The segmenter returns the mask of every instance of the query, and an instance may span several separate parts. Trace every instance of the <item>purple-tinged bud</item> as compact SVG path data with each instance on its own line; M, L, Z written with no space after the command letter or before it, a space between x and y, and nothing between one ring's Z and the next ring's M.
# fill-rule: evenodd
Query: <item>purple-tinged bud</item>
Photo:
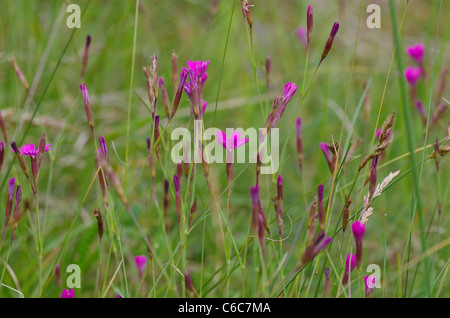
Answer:
M319 64L319 66L322 62L327 56L331 48L335 37L339 29L339 23L337 22L335 22L330 33L330 35L325 45Z
M16 143L13 141L11 144L11 146L15 154L21 168L26 177L30 182L32 187L33 193L35 193L34 185L33 184L30 178L30 176L28 168L22 155Z
M90 101L88 91L85 83L84 83L80 85L80 88L82 95L85 107L85 110L88 122L92 132L93 132L94 126L94 121L92 111L90 104Z
M83 79L86 70L87 68L89 53L89 49L91 40L91 36L89 35L87 35L85 49L82 62L82 67L81 76Z
M375 276L371 275L368 275L364 277L365 287L365 291L367 299L370 295L375 286L376 280Z
M414 104L417 109L418 110L423 122L424 126L426 126L427 122L427 116L424 109L422 101L418 100L416 100Z
M157 142L160 138L160 132L159 128L160 122L160 116L155 116L154 136L154 138L156 146L156 154L159 160L160 156L160 154L161 142Z
M313 242L306 247L303 255L301 261L301 266L305 265L315 258L314 257L332 241L332 237L325 237L325 233L321 230L316 236Z
M355 239L356 245L356 267L360 267L362 259L362 248L364 235L366 230L365 225L365 224L358 221L357 221L352 224L352 229L353 235Z
M68 289L64 289L62 292L62 295L61 293L60 298L75 298L75 291L76 290L72 289L69 291Z
M277 179L277 198L278 202L277 207L277 215L276 219L279 232L280 236L282 236L284 223L283 222L283 215L282 211L283 201L283 180L281 175L280 173Z
M9 222L11 215L12 208L14 196L15 186L15 178L11 178L8 183L8 196L6 205L5 210L5 226L3 232L2 239L2 243L4 239L6 234L7 226Z
M267 74L270 74L271 70L271 57L272 56L268 55L266 57L265 69Z
M59 263L57 263L55 267L55 275L58 288L60 288L61 284L61 268Z
M186 68L182 68L181 72L180 73L179 82L175 96L173 101L172 110L171 119L173 118L178 108L180 102L183 89L185 85L188 74L188 72Z
M302 137L301 130L302 126L301 122L301 118L299 116L296 121L296 126L297 146L297 156L299 164L300 170L301 171L302 171L303 163L303 150Z
M421 68L417 67L412 67L408 66L404 71L404 74L405 78L410 86L415 87L415 86L421 77L422 76L422 72Z
M166 232L168 232L170 228L170 220L168 215L169 205L169 182L166 178L164 181L164 186L163 205L163 209L165 221L165 226Z
M105 138L102 136L99 137L99 142L100 146L101 154L107 161L109 164L109 158L107 144Z
M356 264L356 255L352 254L349 253L346 259L345 266L345 270L342 282L342 285L345 285L348 281L351 270L352 272Z
M308 230L311 229L312 226L316 217L315 211L316 209L317 202L317 198L315 197L314 196L313 200L309 213L308 223L307 226Z
M170 103L167 91L165 84L164 78L163 77L159 77L159 87L161 92L162 98L163 103L165 112L168 118L170 119Z
M135 262L137 269L139 273L139 279L142 279L145 269L147 262L147 257L144 255L138 255L140 256L136 256L134 260L135 260Z
M323 198L324 188L322 184L319 184L318 189L318 216L320 228L323 232L325 229L325 211L324 207Z
M266 57L265 66L266 84L266 91L269 91L270 78L271 66L271 59L270 55L267 55Z
M40 141L38 157L38 168L39 170L44 156L44 154L46 150L46 138L45 133L44 133Z
M97 228L99 236L100 241L102 238L103 233L104 229L104 225L102 216L101 212L99 208L93 210L95 211L93 212L94 216L97 220Z
M180 183L178 175L175 174L174 177L175 198L176 212L180 227L181 227L181 219L182 215L181 206L181 200L180 187Z
M186 267L184 274L185 282L185 286L188 291L192 293L194 293L195 290L194 290L192 278L188 269Z
M258 238L260 243L262 254L265 255L265 243L264 224L264 220L262 214L258 214L257 218L258 220Z
M258 223L258 219L259 191L259 187L257 186L253 186L255 187L251 187L251 191L252 209L252 227L253 229L257 229Z
M192 223L193 219L194 219L197 208L197 200L196 197L191 207L189 217L189 218L188 226L189 228Z
M320 147L324 155L331 173L334 173L335 165L335 157L332 157L332 155L330 149L330 145L327 143L320 143Z
M350 214L349 207L351 203L352 202L348 196L349 195L345 195L345 205L343 213L342 222L342 226L343 232L345 232L347 228Z
M252 5L249 4L247 0L241 0L241 6L244 18L246 18L246 19L251 31L253 24L253 20L252 13L251 9L250 9Z
M22 195L22 189L20 185L17 186L17 187L15 199L15 205L13 215L12 223L13 227L11 239L11 245L15 237L16 229L20 218L20 214Z
M0 172L3 164L5 151L4 142L2 142L4 141L0 142Z
M329 294L331 286L330 283L330 279L331 269L328 267L326 267L324 268L325 280L324 297L327 298Z
M436 140L434 148L434 156L436 168L437 172L439 172L440 154L440 147L438 138L436 136Z
M308 48L310 46L310 42L311 36L313 29L313 10L311 5L309 5L307 11L307 30L306 34L307 38L307 44Z

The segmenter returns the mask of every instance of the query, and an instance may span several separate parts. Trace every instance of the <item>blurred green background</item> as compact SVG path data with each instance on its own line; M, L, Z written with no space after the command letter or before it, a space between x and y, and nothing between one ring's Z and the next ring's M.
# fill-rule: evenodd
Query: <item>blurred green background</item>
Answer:
M240 8L240 1L177 0L169 1L139 0L133 82L130 88L136 1L28 1L4 1L0 15L0 107L7 124L10 140L20 140L37 102L43 100L24 143L38 143L44 130L53 148L43 165L39 180L43 212L44 260L45 274L50 270L74 215L94 175L96 168L92 142L79 90L81 65L86 36L92 35L88 66L84 81L88 88L95 121L96 135L106 137L113 167L129 193L138 179L129 203L143 226L150 233L164 263L167 259L156 209L149 210L151 195L151 176L145 159L147 154L145 138L150 136L150 114L139 99L146 101L146 80L141 68L149 63L152 55L158 56L158 74L164 77L171 97L171 52L176 51L179 68L186 66L186 60L210 60L208 78L202 93L208 105L204 120L205 127L212 127L217 96L216 126L221 129L229 127L263 127L257 88L253 76L247 26ZM319 69L298 112L299 89L287 108L280 124L280 145L287 141L287 150L279 171L284 177L284 205L290 208L285 219L287 238L285 250L294 245L294 253L286 268L294 268L306 229L295 235L301 219L316 193L314 187L331 175L318 143L339 140L345 110L343 141L352 133L349 129L366 82L371 81L369 93L372 107L366 122L363 110L358 115L353 138L363 138L363 142L353 155L357 158L349 163L335 198L332 213L333 229L343 205L344 196L355 176L361 157L368 154L373 133L394 109L398 111L394 129L394 139L382 163L398 159L378 169L379 181L395 170L406 172L410 167L398 79L400 75L394 61L390 69L393 47L393 37L387 1L354 2L344 1L257 0L252 2L254 51L262 102L267 115L273 97L282 95L285 82L295 82L301 88L304 70L305 50L296 35L296 28L306 25L306 9L309 3L314 7L314 24L307 80L311 79L334 21L340 21L340 28L330 53ZM387 214L387 269L395 278L405 248L412 210L412 179L408 174L375 201L373 214L367 227L364 264L384 264L385 218ZM76 292L83 297L93 296L98 257L98 244L95 220L91 211L102 204L100 189L96 180L60 260L64 283L66 265L76 263L82 267L82 289ZM448 162L442 159L439 188L434 162L428 159L425 163L421 183L424 219L430 236L428 248L447 238L449 226L448 208L449 174ZM429 77L418 89L427 110L431 82L435 33L440 1L409 1L401 36L404 47L423 41L427 47L425 64ZM12 247L9 264L14 274L5 275L4 284L19 287L26 296L35 295L37 284L35 246L32 233L32 215L19 225L17 238ZM255 177L254 164L235 166L239 179L233 187L232 203L233 229L240 247L245 240L251 211L250 189ZM186 249L194 281L198 283L203 239L205 235L205 281L216 269L215 224L208 219L206 233L202 234L202 225L192 232ZM138 284L132 257L147 253L131 219L124 214L121 233L132 284ZM442 6L433 93L435 97L441 70L449 64L448 49L450 2L444 1ZM291 125L296 115L303 121L304 175L300 174L296 158L295 134ZM199 168L195 192L199 205L197 217L209 208L211 201L204 179ZM7 60L7 56L14 56L32 88L34 102L30 103ZM1 174L2 180L14 175L24 187L24 198L32 199L32 194L16 163L9 177L5 171L13 156L7 145L6 158ZM77 31L66 27L68 3L75 3L86 9ZM378 3L381 8L381 29L369 29L366 25L368 3ZM171 128L189 124L190 103L185 93ZM131 123L128 179L124 181L127 108L131 91ZM447 137L448 111L439 123L429 131L428 143ZM270 206L274 176L262 176L261 200L264 207ZM446 245L432 257L435 274L440 272L448 260L450 250ZM417 111L410 105L413 113L416 149L423 146L423 126ZM210 167L220 192L226 187L225 165L214 165ZM418 226L414 221L411 249L411 259L421 254ZM265 90L264 65L267 54L271 56L272 66L269 91ZM156 193L161 205L164 172L158 168L156 174ZM175 173L175 165L170 161L168 144L163 163L169 177ZM439 236L435 238L438 196L443 202ZM51 278L45 296L57 297L61 290ZM389 280L388 296L397 296L397 278ZM420 268L415 288L409 296L422 296ZM405 7L405 1L396 1L400 21ZM361 207L364 191L354 199L353 208ZM17 297L15 293L3 288L0 292L1 297ZM0 204L2 210L7 197L6 187L2 188ZM354 64L352 65L358 26L361 21ZM171 197L171 223L176 224L173 201ZM118 265L117 257L111 264L109 279ZM378 110L383 99L380 120L376 127ZM447 276L443 294L449 296ZM160 100L157 112L165 118ZM390 74L385 96L383 92L389 70ZM350 236L335 236L347 243ZM270 220L274 219L273 206L268 213ZM1 252L4 258L8 249L4 246ZM62 143L56 152L58 137ZM448 98L448 84L443 95ZM225 210L226 195L221 202ZM358 195L362 180L357 183ZM409 273L409 284L414 274Z

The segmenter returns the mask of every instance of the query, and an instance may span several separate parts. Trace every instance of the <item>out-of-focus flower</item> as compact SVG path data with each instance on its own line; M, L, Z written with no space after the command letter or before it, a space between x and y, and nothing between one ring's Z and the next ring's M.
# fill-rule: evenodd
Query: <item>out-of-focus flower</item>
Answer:
M68 289L64 289L62 292L62 295L61 293L60 298L75 298L75 291L76 290L72 289L69 291Z
M369 297L371 293L374 288L376 281L376 280L375 276L371 275L368 275L364 277L365 287L366 297Z
M240 132L236 131L232 133L229 137L227 137L225 132L219 130L216 134L216 138L217 142L230 152L248 142L250 140L247 138L242 138Z
M147 257L144 255L138 255L140 256L136 256L134 260L139 273L139 278L142 279L145 269L147 262Z
M306 48L308 45L307 34L307 30L303 27L298 27L296 30L296 34L301 44Z
M423 63L424 56L425 52L425 44L421 43L417 43L417 44L410 46L406 48L406 53L420 65L424 64Z
M414 86L415 86L421 77L422 76L422 72L421 68L408 66L404 71L404 75L409 85Z

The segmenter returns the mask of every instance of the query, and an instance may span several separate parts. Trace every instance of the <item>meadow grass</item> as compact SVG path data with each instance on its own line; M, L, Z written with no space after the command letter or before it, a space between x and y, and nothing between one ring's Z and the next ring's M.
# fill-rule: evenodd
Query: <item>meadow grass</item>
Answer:
M448 67L449 5L446 1L363 1L352 3L341 1L250 1L252 26L243 14L240 0L178 0L174 1L134 0L117 2L79 1L82 16L79 30L66 27L68 1L57 5L49 1L5 1L0 21L0 103L8 138L3 133L4 161L0 171L0 232L8 231L0 249L0 297L59 297L71 281L68 265L77 264L81 270L81 288L75 288L75 297L342 297L366 297L364 279L371 264L380 266L380 288L374 288L369 297L449 297L449 181L448 155L441 155L438 169L432 156L437 139L440 149L447 149L450 136L448 110L432 123L437 106L449 104L448 85L440 89L442 71ZM193 135L194 120L188 95L183 92L178 110L170 121L165 115L161 90L156 101L156 111L149 97L143 67L152 65L152 56L157 57L157 73L164 78L170 103L177 92L172 81L172 51L177 55L177 76L188 60L210 60L202 93L207 105L202 127L263 128L275 96L281 97L286 83L296 83L298 87L279 122L280 165L275 174L259 175L259 197L270 231L252 227L252 188L257 180L255 163L234 163L232 176L225 164L186 165L186 174L180 173L170 154L175 143L170 137L174 128L187 127ZM43 133L52 150L46 152L37 179L39 195L35 195L9 143L38 145ZM392 173L399 171L368 205L372 162L360 168L363 159L378 149L376 132L395 110L389 145L378 158L377 185ZM332 241L308 262L301 262L311 243L308 222L312 202L317 195L323 185L324 233ZM414 62L404 49L417 43L425 43L424 71L413 95L402 71ZM9 179L14 177L23 192L20 217L11 245L12 224L5 224ZM350 273L349 281L344 282L347 254L356 252L356 243L351 224L367 215L361 266ZM298 27L307 27L307 5L313 6L314 24L310 46L305 47L295 33ZM368 29L366 7L373 2L381 6L381 29ZM86 82L95 126L91 132L79 86ZM299 169L295 122L300 116L302 125L303 162ZM327 57L321 62L322 52L335 20L340 26ZM31 87L26 91L8 60L13 56ZM330 143L330 151L339 152L339 157L329 166L319 144ZM87 34L92 37L85 77L80 76ZM109 164L97 151L102 135L108 146ZM101 239L93 210L100 208L104 228ZM424 103L425 123L413 103L418 98ZM280 173L283 183L283 200L278 201L277 178ZM280 201L284 225L280 236L277 210ZM144 267L136 266L135 257L144 254L148 260ZM349 211L348 228L343 232L342 217ZM99 174L109 183L103 196ZM174 174L180 174L180 191L174 184ZM193 221L188 220L195 201L196 209ZM271 69L267 75L266 58L270 56ZM319 220L315 221L315 236L319 235ZM160 116L160 124L156 128L154 115ZM346 212L346 195L352 200Z

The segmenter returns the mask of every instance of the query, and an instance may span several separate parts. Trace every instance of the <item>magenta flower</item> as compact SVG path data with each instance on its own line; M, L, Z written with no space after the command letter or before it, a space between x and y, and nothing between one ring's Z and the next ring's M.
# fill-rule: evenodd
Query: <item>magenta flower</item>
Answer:
M138 255L140 256L136 256L134 260L139 273L139 278L142 279L145 269L147 261L147 257L144 255Z
M365 224L358 221L357 221L352 224L352 229L353 235L355 239L356 245L356 266L360 267L362 258L362 245L365 232L366 231Z
M284 89L283 97L282 102L282 106L283 104L285 105L291 100L297 89L297 85L294 83L286 83Z
M286 83L284 87L283 98L282 96L281 102L275 98L274 103L272 111L269 115L269 117L266 122L271 122L271 125L268 127L274 127L279 123L288 103L289 103L295 93L297 89L297 85L294 83ZM278 102L280 102L279 106ZM272 118L270 117L273 116Z
M420 78L422 74L422 72L421 68L408 66L405 70L404 73L404 75L409 85L414 86L416 85Z
M92 111L90 104L90 101L88 91L85 83L84 83L80 85L80 88L85 106L85 110L88 122L91 129L92 132L94 128L94 123Z
M216 138L217 142L230 152L248 142L250 140L247 138L242 138L240 132L236 131L235 131L228 137L227 137L225 132L219 130L216 134Z
M202 88L208 76L206 70L208 66L210 61L203 62L205 61L187 61L188 69L184 68L188 75L189 81L184 82L184 89L190 100L192 106L191 110L194 115L195 120L202 117L202 104L203 100L202 95Z
M304 45L306 48L308 44L307 35L307 31L304 27L300 27L296 29L296 34L302 45Z
M75 298L75 291L76 290L72 289L70 291L66 289L65 289L62 291L62 295L61 293L60 298Z
M193 71L193 74L195 78L199 80L202 86L203 86L208 77L208 75L206 71L209 65L210 61L211 60L203 61L192 61L192 60L187 62L188 68L188 69Z
M425 52L425 44L421 43L419 43L414 45L413 45L406 48L406 53L420 65L424 64L423 63L424 56Z
M364 277L365 287L366 297L369 297L371 293L374 288L376 281L376 280L375 276L371 275L368 275Z
M22 147L18 148L20 153L24 156L36 157L39 153L39 147L36 148L34 144L24 144ZM50 150L51 146L50 144L46 144L45 147L45 152L47 152ZM15 152L14 148L13 150L12 148L13 152Z

